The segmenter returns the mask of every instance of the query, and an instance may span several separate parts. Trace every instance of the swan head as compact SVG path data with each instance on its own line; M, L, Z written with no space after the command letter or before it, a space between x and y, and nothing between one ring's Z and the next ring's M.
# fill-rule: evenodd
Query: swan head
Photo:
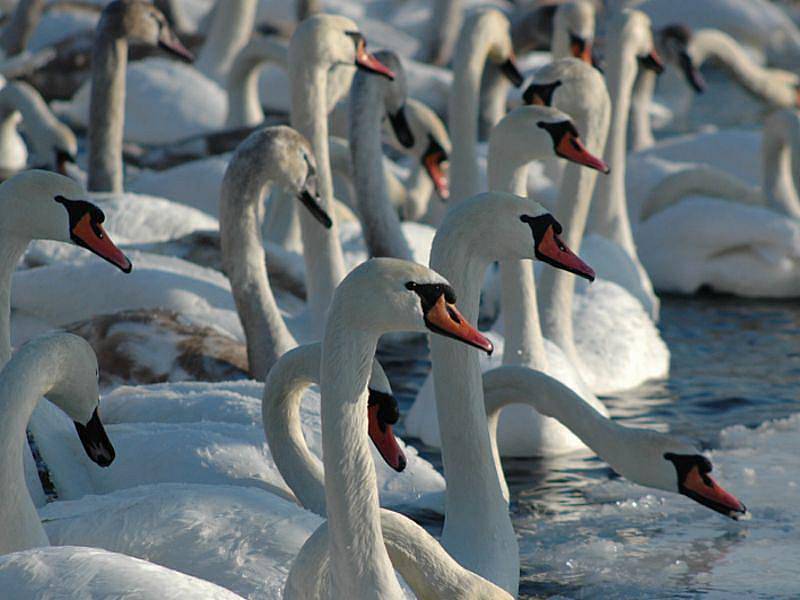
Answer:
M395 74L367 51L366 39L352 20L338 15L318 14L303 20L296 28L289 43L289 65L315 64L327 70L336 65L354 66L359 69L380 75L392 80Z
M490 173L502 163L524 164L533 160L551 157L553 153L557 156L587 167L606 173L611 172L607 164L587 150L571 118L561 110L541 105L520 106L509 113L491 130L489 143ZM538 96L529 95L532 101L537 101Z
M346 320L346 325L350 330L381 334L393 331L402 331L441 334L492 354L493 344L462 316L457 308L455 292L447 280L431 269L408 261L390 258L374 258L360 265L344 279L335 292L326 329L343 326L347 313L352 317Z
M646 486L683 495L717 512L736 520L746 518L747 510L744 504L718 484L710 474L713 469L712 463L694 444L678 437L648 430L619 426L618 438L624 451L615 457L602 456L616 471L631 481Z
M686 24L673 24L665 27L658 33L659 46L666 60L678 66L687 82L696 93L702 93L706 87L706 82L694 63L688 50L692 35L691 29Z
M485 37L491 40L488 50L487 58L495 64L503 75L511 82L514 87L520 87L525 80L517 65L510 32L510 24L507 17L494 8L478 12L473 16L475 20L466 27L473 27L479 30L478 37Z
M413 139L413 145L409 147L404 146L398 139L393 127L385 127L390 145L400 151L416 158L423 167L433 183L437 193L442 200L447 200L449 196L449 184L444 164L448 161L452 146L447 130L438 115L422 102L412 98L407 98L404 111Z
M44 239L76 244L85 248L127 273L133 268L131 262L113 242L103 228L105 214L95 205L82 199L87 194L73 179L51 172L40 170L29 170L16 175L0 185L0 204L9 214L8 220L0 225L5 234L29 240Z
M627 8L619 13L609 21L607 37L613 40L619 40L623 45L625 53L629 52L637 58L641 67L655 72L659 75L664 69L664 64L655 47L650 19L644 12Z
M259 129L250 134L237 148L225 175L225 182L230 183L231 179L255 180L259 187L271 182L297 198L303 205L325 228L332 227L332 220L322 206L317 187L317 171L315 157L310 144L304 136L291 127L282 125ZM221 202L233 201L231 194L222 191ZM260 200L260 194L254 194L251 199ZM238 200L248 200L234 196Z
M72 419L85 451L89 458L102 467L110 466L115 457L115 451L106 433L98 413L99 396L99 371L96 356L92 348L83 338L69 333L58 333L40 337L29 343L39 348L43 346L52 348L54 359L58 364L59 377L55 378L53 385L45 392L45 396L68 415Z
M41 131L40 135L31 136L31 154L30 163L45 169L54 171L62 175L68 176L67 165L74 165L77 159L78 147L76 137L70 128L58 121Z
M394 52L387 50L382 50L374 53L374 58L393 72L395 77L391 80L374 78L383 88L383 100L388 121L395 138L404 149L414 147L415 139L406 114L406 107L407 89L405 72L399 59Z
M116 0L107 5L101 14L101 19L98 25L98 31L103 31L118 37L160 48L181 59L190 62L194 60L192 53L186 49L172 30L162 12L151 3L143 0Z
M590 65L594 65L593 50L593 45L595 33L595 9L593 3L582 0L559 4L554 15L553 27L554 39L558 32L568 35L569 53L574 57Z

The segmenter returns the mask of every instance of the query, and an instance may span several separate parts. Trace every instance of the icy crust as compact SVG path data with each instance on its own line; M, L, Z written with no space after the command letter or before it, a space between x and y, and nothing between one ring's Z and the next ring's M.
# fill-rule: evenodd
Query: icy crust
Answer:
M586 504L568 507L548 505L528 518L516 521L520 537L523 581L520 589L535 593L544 589L571 597L631 598L703 596L713 598L796 598L800 537L800 463L796 458L800 436L800 413L786 419L766 422L754 430L738 425L720 432L720 449L711 452L716 480L745 503L752 514L752 520L733 522L680 495L657 495L618 478L581 489Z
M234 381L213 384L196 382L118 388L103 398L100 409L117 452L117 461L107 469L95 469L83 460L92 480L92 492L101 493L142 484L172 481L185 481L197 483L257 486L291 498L291 493L275 465L264 436L261 417L263 385L253 381ZM390 469L371 445L382 505L441 512L445 482L441 475L410 446L397 439L408 460L407 468L400 474ZM311 452L320 458L322 454L318 388L314 386L306 392L301 404L300 419L304 435Z

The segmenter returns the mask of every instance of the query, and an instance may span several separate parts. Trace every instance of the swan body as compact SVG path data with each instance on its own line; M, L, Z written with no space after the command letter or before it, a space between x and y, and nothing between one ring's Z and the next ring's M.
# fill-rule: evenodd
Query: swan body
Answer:
M112 552L91 548L63 546L51 548L42 548L0 556L0 581L4 589L10 596L19 598L42 599L56 597L110 597L134 590L141 600L179 600L188 596L207 598L211 600L236 600L242 597L214 584L148 562Z
M749 133L730 131L686 137L656 146L636 157L636 164L646 166L650 179L636 182L630 218L637 220L636 236L642 243L642 253L659 289L692 294L702 287L749 297L793 297L799 293L798 266L800 230L800 210L795 177L800 149L800 120L795 111L785 109L776 112L765 120L761 143L763 187L756 187L758 177L745 151L758 152L758 136ZM697 164L682 162L716 149L715 159ZM672 260L666 261L663 253L666 246L672 248Z

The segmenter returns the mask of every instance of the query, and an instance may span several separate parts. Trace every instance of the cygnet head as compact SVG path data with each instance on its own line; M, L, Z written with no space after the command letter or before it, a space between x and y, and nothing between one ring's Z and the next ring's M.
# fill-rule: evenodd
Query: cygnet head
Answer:
M106 220L103 211L93 204L82 199L87 194L76 181L64 176L44 170L29 170L16 175L0 185L0 230L6 235L24 240L42 239L73 243L89 250L127 273L133 268L131 262L113 242L105 231L102 224Z
M194 57L190 51L186 49L171 29L164 15L152 3L142 0L115 0L107 5L101 14L101 19L98 25L98 30L119 38L125 38L131 41L159 47L176 56L186 61L193 61Z

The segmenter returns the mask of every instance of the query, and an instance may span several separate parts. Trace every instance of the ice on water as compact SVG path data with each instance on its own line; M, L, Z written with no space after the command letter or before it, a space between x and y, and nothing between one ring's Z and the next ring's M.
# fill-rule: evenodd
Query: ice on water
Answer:
M752 512L752 519L735 523L679 495L655 495L620 478L585 487L584 504L566 509L562 506L546 507L544 511L518 521L523 565L522 591L537 595L544 593L574 598L689 597L700 596L714 598L746 597L795 598L800 588L800 478L800 413L788 418L766 422L753 430L740 425L724 428L719 437L720 447L710 453L716 480L742 500Z

